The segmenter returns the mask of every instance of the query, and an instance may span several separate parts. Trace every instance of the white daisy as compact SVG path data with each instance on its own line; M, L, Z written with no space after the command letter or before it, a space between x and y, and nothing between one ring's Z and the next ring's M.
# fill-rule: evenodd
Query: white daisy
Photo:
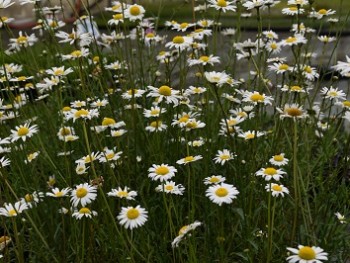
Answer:
M266 181L270 181L272 178L277 181L279 181L286 173L286 172L280 169L276 169L272 167L268 167L266 168L262 168L254 174L257 176L262 176Z
M196 221L188 225L183 226L179 231L178 236L174 239L172 243L171 243L173 248L178 247L179 244L182 240L187 234L188 233L193 230L200 226L202 223L198 221ZM190 235L189 233L188 235Z
M19 201L14 204L14 205L6 203L5 202L4 207L1 207L0 210L0 215L7 217L14 217L21 213L25 210L29 208L27 204L20 201Z
M233 185L222 183L221 183L209 187L206 191L206 196L213 202L219 205L220 206L224 203L228 204L232 203L233 199L236 199L239 192Z
M176 175L174 174L178 171L177 170L175 167L164 164L159 165L153 164L151 168L148 169L149 175L148 173L148 177L155 181L159 180L161 182L168 181L166 180L170 179Z
M148 212L143 208L138 205L139 206L134 207L128 206L130 207L122 207L121 211L117 217L119 221L119 224L123 226L127 229L131 229L139 227L143 225L147 221L148 217Z
M36 133L38 132L38 127L39 126L35 125L30 126L30 122L27 122L27 123L15 127L15 129L12 129L11 132L11 140L12 142L22 139L23 142L27 140L26 139L31 137Z
M283 198L284 196L284 194L289 194L289 190L285 187L282 185L277 184L273 183L272 183L265 186L265 190L268 192L271 192L273 197L277 197L281 195Z
M193 162L199 160L203 158L201 155L196 155L198 156L187 156L177 161L176 163L182 165L180 164L185 164L185 165L191 162Z
M218 163L222 165L223 165L228 161L234 159L235 155L232 153L227 149L225 149L221 150L223 151L219 150L218 151L215 158L213 160L216 162L214 163Z
M72 215L72 217L76 217L75 218L80 220L81 219L84 217L89 218L91 219L93 216L97 216L98 213L96 211L90 210L90 209L86 207L83 207L78 210L74 210L74 211Z
M71 191L71 201L73 206L76 207L77 207L79 203L83 206L90 203L97 198L97 187L95 186L89 185L88 183L84 183L84 184L77 185L75 189Z
M280 154L275 155L270 158L269 161L272 164L276 166L282 166L288 164L289 160L290 159L285 158L285 154L284 153L280 153Z
M58 198L66 196L68 196L71 190L70 188L64 188L60 190L59 188L54 188L50 191L52 192L47 192L46 195L47 196Z
M311 247L309 246L298 245L298 249L287 247L287 250L293 253L294 255L288 257L287 260L290 263L295 263L299 262L300 263L322 263L322 261L327 261L328 259L327 255L328 255L322 248L314 246Z
M223 183L226 179L226 178L220 175L213 175L209 177L207 177L203 180L205 185L209 185Z
M137 197L137 192L135 191L130 191L129 192L130 188L126 186L123 188L119 187L116 189L111 189L111 191L107 193L107 195L113 197L117 197L121 199L131 200L135 200L136 195Z
M183 195L185 188L180 184L176 185L176 183L172 181L166 181L154 189L158 192L163 192L178 195Z
M159 103L163 101L164 100L166 104L172 104L177 105L181 96L179 95L180 91L174 89L166 85L163 85L162 87L156 88L152 86L148 86L148 87L150 90L150 91L147 95L147 97L153 97L157 98L157 102Z

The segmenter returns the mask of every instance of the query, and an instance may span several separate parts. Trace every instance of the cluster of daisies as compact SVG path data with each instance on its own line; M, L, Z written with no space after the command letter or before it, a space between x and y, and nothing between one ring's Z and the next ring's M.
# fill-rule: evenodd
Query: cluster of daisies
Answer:
M187 156L178 156L173 165L160 161L144 168L145 178L158 183L154 191L183 197L187 187L186 182L177 182L176 174L181 170L210 160L213 167L225 168L236 164L240 153L227 145L252 146L259 140L270 140L272 131L259 123L262 113L279 121L290 120L293 125L306 124L314 129L316 137L321 138L334 127L339 127L343 120L350 122L350 103L345 92L336 86L336 81L327 87L315 88L321 74L313 64L319 54L309 52L309 44L319 40L326 49L337 39L331 35L318 35L315 39L316 29L307 26L307 19L320 20L324 23L334 24L338 22L333 9L314 9L308 0L288 0L287 5L281 12L287 16L298 17L292 26L288 36L282 39L274 30L261 30L254 40L249 39L239 42L234 28L227 28L220 31L222 36L232 44L229 48L230 60L235 60L240 65L249 64L251 70L248 77L230 71L225 64L227 59L211 49L210 42L219 25L217 21L202 18L197 21L165 21L165 27L172 32L172 37L158 34L155 20L145 17L146 12L143 5L112 1L112 6L105 8L109 15L107 24L114 29L110 34L100 32L92 16L81 16L68 32L62 30L66 23L60 20L61 7L43 8L39 19L33 29L36 33L28 34L20 31L17 37L11 36L6 54L10 57L25 52L38 42L46 34L70 51L57 54L54 64L46 63L44 67L30 75L31 70L17 62L5 63L0 68L1 91L8 96L0 99L0 125L7 125L0 135L0 171L10 171L12 165L17 165L10 158L15 151L26 151L25 165L33 164L43 155L41 150L28 151L32 146L31 142L41 135L46 127L41 127L39 117L29 118L23 113L29 108L58 101L55 109L59 122L51 141L61 149L57 156L70 156L79 179L93 179L86 182L60 188L56 186L56 178L52 176L48 180L49 191L36 191L13 203L6 201L0 209L0 216L15 217L37 206L46 198L69 199L70 207L60 207L59 212L80 220L98 219L98 212L93 209L94 203L100 195L134 201L139 193L126 186L117 186L104 193L102 189L104 178L96 176L96 168L107 168L112 171L132 159L142 164L145 156L124 156L124 149L120 145L140 130L150 137L162 136L168 138L167 144L175 141L183 144L187 151ZM243 9L242 17L251 16L255 11L259 15L266 10L274 7L280 2L275 0L247 0L241 1L209 0L194 6L194 11L203 14L208 11L231 14ZM288 174L282 167L288 165L289 160L282 151L271 157L267 165L255 172L256 176L264 179L267 184L264 189L274 197L289 195L289 189L279 182ZM203 193L211 202L220 206L231 205L241 192L221 174L198 179L208 188ZM140 205L120 206L116 219L123 228L132 229L143 226L152 215ZM288 248L288 262L321 262L328 259L328 254L318 247L300 245L296 248ZM137 67L143 63L133 63L123 51L114 56L115 50L126 50L131 46L138 47L147 53L147 64L151 77L147 78L144 70ZM184 226L172 242L173 249L197 228L203 225L199 220ZM343 77L350 77L350 59L347 55L346 61L339 61L331 67ZM133 126L125 117L129 112L136 113L138 122ZM5 9L14 4L10 0L0 0L0 9ZM0 17L0 28L11 22L14 18ZM10 243L11 237L0 237L0 248ZM97 146L93 142L94 138L105 138L108 143ZM345 216L336 211L335 215L342 224L347 222ZM77 151L79 142L87 147L84 153ZM20 0L21 4L34 4L36 0ZM288 58L277 56L282 52L294 54ZM213 120L208 120L207 115L209 111L217 117ZM215 154L203 148L212 144ZM307 99L316 93L322 100ZM127 22L133 28L129 31L125 30ZM130 54L131 58L139 51L133 49ZM176 76L175 69L179 69L181 77ZM40 56L45 57L48 50L44 50ZM134 71L141 75L129 77ZM170 133L178 136L169 139Z

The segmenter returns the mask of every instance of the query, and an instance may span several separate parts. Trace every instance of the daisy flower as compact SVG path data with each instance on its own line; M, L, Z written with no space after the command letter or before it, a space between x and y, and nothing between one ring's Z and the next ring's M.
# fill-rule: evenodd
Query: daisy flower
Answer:
M130 191L129 192L130 188L126 186L123 188L119 187L116 189L111 189L111 191L107 193L107 195L113 197L117 197L121 199L131 200L135 200L136 195L137 197L137 192L135 191Z
M142 95L146 92L145 90L135 89L129 89L129 90L123 93L122 96L123 99L130 100L134 98L138 98L142 97Z
M296 262L303 263L322 263L322 261L327 261L328 259L327 255L328 255L322 248L314 246L311 247L309 246L298 245L298 249L287 247L287 250L293 253L294 255L287 257L287 261L291 263L298 263Z
M290 15L293 16L298 14L302 14L306 11L304 9L300 8L299 8L296 6L289 6L291 7L283 8L282 10L282 14Z
M152 105L151 109L144 109L144 111L143 115L147 118L155 117L159 117L161 113L165 113L166 111L166 109L162 108L162 109L159 107L157 106L153 107Z
M40 152L41 151L36 151L38 152L33 152L27 155L26 160L23 161L26 163L26 164L31 162L39 156Z
M147 97L154 97L158 99L158 103L162 102L164 100L166 104L172 104L177 105L181 96L179 95L180 91L172 89L172 88L166 85L163 85L162 87L156 88L152 86L148 86L148 87L150 90L150 91L147 95Z
M71 109L71 111L66 113L65 118L68 120L73 119L73 123L74 122L78 119L91 120L91 119L99 116L99 112L98 109L93 109L89 110L82 108L78 110L76 109Z
M145 10L143 6L136 4L132 4L134 5L128 5L126 9L124 10L124 14L125 18L129 19L131 21L142 20L143 17L145 13Z
M204 182L205 185L217 184L222 183L226 180L226 178L220 175L212 175L212 176L204 178L203 182Z
M23 47L33 46L35 42L39 41L38 40L38 38L34 35L36 34L32 34L28 36L26 33L24 36L21 30L19 33L19 36L16 38L10 38L10 49L13 50L19 50ZM1 5L1 1L0 3Z
M181 51L189 48L191 45L193 41L192 37L180 36L177 36L173 37L172 41L169 42L165 44L165 47L172 48L176 49Z
M21 213L29 208L27 204L23 202L19 201L14 204L15 205L5 203L4 205L5 206L0 208L0 215L7 217L14 217Z
M145 129L147 131L151 132L155 132L162 131L167 129L167 125L162 122L163 121L157 120L156 121L152 121Z
M291 46L301 44L306 44L307 42L307 40L303 35L299 34L295 34L294 36L290 36L287 38L283 40L282 40L281 44L284 46Z
M291 68L288 64L284 63L281 63L282 62L278 63L273 63L273 65L270 65L268 66L269 70L274 71L278 74L282 74L289 71L292 71L292 66Z
M97 216L98 213L96 211L90 210L90 209L86 207L82 207L82 208L79 209L81 210L75 210L72 215L72 217L76 217L75 218L80 220L81 219L84 217L89 218L91 219L93 216Z
M322 87L321 93L326 99L335 100L337 103L339 99L340 100L344 100L346 99L346 95L342 90L338 90L338 88L329 87L331 88L324 87L323 89Z
M208 56L205 55L201 56L197 59L189 59L188 62L189 66L197 65L201 65L205 66L209 64L209 65L213 66L216 63L220 63L220 58L217 56L210 55Z
M277 197L281 195L283 198L284 196L284 194L289 194L289 190L285 187L282 185L277 184L273 183L272 183L265 186L265 190L268 192L271 192L273 197Z
M30 126L30 122L28 122L23 125L16 126L15 129L11 130L11 140L12 142L16 141L20 139L24 142L26 141L26 139L31 137L36 133L38 132L38 127L39 126L35 125Z
M234 159L235 155L228 150L229 149L225 149L223 150L218 150L218 151L215 158L213 160L216 162L214 163L218 163L222 165L223 165L228 161Z
M80 164L87 164L99 159L100 159L101 153L99 152L92 152L92 153L81 158L75 161L75 163Z
M236 199L239 192L233 185L222 183L221 183L209 187L206 191L206 196L213 202L219 205L220 206L224 203L231 204L233 199Z
M337 71L339 71L342 76L347 76L350 72L350 57L348 56L346 56L346 62L341 61L337 61L337 64L334 66L331 67Z
M247 102L249 102L255 105L259 104L257 103L262 103L265 105L271 105L273 100L274 99L270 96L266 96L265 94L260 94L260 93L256 91L252 92L247 91L245 92L244 92L242 101Z
M117 24L122 23L124 22L124 18L123 14L119 13L115 14L112 17L112 19L108 20L108 25L119 25Z
M234 5L234 1L218 0L209 0L209 7L212 7L216 9L224 12L229 11L233 11L233 13L236 9L236 6Z
M186 165L187 164L191 162L193 162L199 160L203 158L201 155L196 155L198 156L187 156L177 161L176 163L181 165L182 164Z
M207 81L211 83L215 84L219 87L220 87L224 84L227 83L228 79L229 79L229 75L224 72L220 72L212 71L210 72L205 72L204 75Z
M325 44L333 42L336 40L336 37L331 37L324 35L316 37L322 42Z
M178 171L177 170L175 167L164 164L159 165L153 164L151 168L148 169L149 175L148 173L148 177L155 181L158 180L161 182L168 181L166 180L170 179L176 175L174 174Z
M262 176L266 181L270 181L272 178L277 181L278 181L287 173L280 169L276 169L272 167L268 167L266 168L262 168L254 174L257 176Z
M238 137L243 138L246 140L251 140L262 136L265 135L265 132L255 131L256 130L252 131L248 130L247 132L240 132L238 135Z
M154 189L158 192L163 192L178 195L183 195L185 188L180 184L176 185L176 183L172 181L166 181Z
M270 158L269 161L272 165L278 166L282 166L288 164L289 160L290 159L285 158L285 154L284 153L280 153L280 154L275 155Z
M53 198L58 198L68 196L71 190L70 188L64 188L60 190L59 188L54 188L50 191L52 192L48 192L47 191L46 196L55 197Z
M307 0L288 0L288 5L297 5L301 6L308 5L309 3L309 1Z
M171 244L173 248L178 247L179 243L184 239L186 235L190 236L189 232L192 231L198 227L202 225L202 223L198 221L196 221L188 225L183 226L179 231L178 235L173 241Z
M191 141L188 142L188 145L192 147L200 147L204 145L205 143L204 139L202 138L198 138L198 139Z
M79 203L83 206L90 203L97 198L97 190L96 186L92 186L87 183L85 183L83 184L77 185L75 189L71 191L71 201L73 206L76 207L77 207Z
M298 119L303 119L307 117L308 116L306 112L304 112L303 107L298 105L294 103L290 105L289 104L285 104L284 106L284 109L276 108L279 113L281 114L280 117L281 119L288 118L293 118L294 121Z
M309 17L318 19L322 19L323 17L332 15L336 13L336 11L331 9L325 10L327 9L321 9L317 11L315 11L314 9L309 13Z
M122 207L121 211L117 217L119 221L119 224L123 226L127 229L131 229L139 227L143 225L147 221L148 217L148 212L143 208L138 205L139 206L134 207L128 206L130 207Z

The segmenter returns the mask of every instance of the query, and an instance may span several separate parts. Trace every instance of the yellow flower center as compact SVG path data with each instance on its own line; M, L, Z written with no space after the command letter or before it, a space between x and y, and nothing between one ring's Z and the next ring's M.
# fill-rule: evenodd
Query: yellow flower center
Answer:
M220 197L224 197L228 195L228 190L226 188L222 187L218 188L215 192L216 195Z
M130 95L131 96L138 93L138 89L130 89L127 91L128 95Z
M335 91L332 91L327 94L332 97L335 97L339 94Z
M185 163L186 162L189 162L194 161L195 158L192 156L188 156L184 158Z
M224 155L220 155L220 159L225 160L226 160L230 159L230 155L226 154L222 154Z
M90 113L86 110L82 109L77 111L76 111L74 115L76 118L80 118L82 116L86 116Z
M74 33L70 33L68 36L69 39L75 39L75 34Z
M58 69L54 71L54 75L59 76L63 74L65 72L61 69Z
M171 185L166 185L165 188L166 190L171 191L175 188Z
M91 212L91 210L89 208L85 207L84 207L80 209L79 212L81 214L90 214Z
M95 63L99 63L100 59L100 57L98 56L94 56L93 59L94 64Z
M55 196L58 197L62 197L64 193L61 191L59 191L55 193Z
M322 15L326 15L327 14L327 10L325 9L321 9L317 12Z
M115 120L111 118L105 117L102 122L102 126L107 126L115 124L116 122Z
M291 116L294 117L300 116L302 115L302 111L298 108L290 108L286 110L286 113Z
M83 53L79 50L74 50L76 51L71 52L71 56L74 57L80 57L82 54Z
M271 49L277 49L277 44L275 43L273 43L270 45Z
M282 191L282 187L279 185L276 184L272 186L272 190L280 192Z
M33 200L33 196L30 194L26 194L24 198L26 202L32 202Z
M302 88L299 86L293 86L289 89L291 89L291 91L302 91Z
M187 229L188 229L188 225L181 227L181 229L179 231L179 235L181 235L185 234Z
M175 36L172 41L174 41L172 42L176 44L180 44L184 43L184 38L181 36Z
M63 107L62 111L64 112L68 112L72 109L68 106L64 106L66 107Z
M194 121L191 121L187 123L186 126L187 128L192 129L197 128L198 124Z
M286 64L283 64L279 65L278 69L281 70L288 70L289 68L290 67Z
M108 153L107 155L106 153L106 158L109 160L113 158L115 155L115 153Z
M18 37L16 41L17 41L18 44L25 44L27 41L27 37L25 36L21 36L19 37Z
M316 252L312 248L308 246L305 246L300 249L299 250L298 254L301 259L306 260L311 260L316 258Z
M169 173L169 168L164 166L162 166L158 167L155 171L155 172L157 175L161 175L163 176Z
M299 9L296 7L289 7L289 10L293 12L297 11Z
M128 196L128 192L124 191L119 191L117 194L117 196L122 197L127 197Z
M134 16L138 16L141 12L141 10L138 6L134 5L135 6L130 7L130 14Z
M271 176L276 174L277 172L277 170L271 167L269 167L264 170L265 175L270 175Z
M10 217L15 216L17 215L17 212L13 209L12 209L8 211L9 216L12 216Z
M197 29L195 31L196 33L200 33L204 31L202 28Z
M198 59L201 60L203 62L208 62L209 61L209 57L207 56L202 56Z
M297 38L296 40L296 37L288 37L286 40L287 43L292 43L296 42Z
M49 24L51 25L49 26L54 28L58 26L57 22L55 21L53 21Z
M218 177L211 177L209 181L212 183L218 183L220 181Z
M68 128L65 127L61 129L60 134L62 136L72 135L71 134L71 130Z
M181 117L178 121L178 122L183 123L187 122L188 121L190 116L189 115L185 115Z
M6 22L8 19L8 17L4 16L0 18L2 19L1 20L4 22Z
M140 214L138 210L136 208L132 208L128 210L126 216L127 214L128 219L132 219L131 220L138 218Z
M155 34L153 33L147 33L146 36L146 38L154 38L155 36Z
M237 121L233 119L227 121L228 126L233 126L237 124Z
M285 159L284 158L283 155L276 155L273 157L274 161L281 162Z
M160 127L162 124L162 122L160 121L154 121L150 123L150 126L156 128Z
M80 188L76 190L76 195L78 198L82 198L86 196L88 193L88 191L84 188Z
M184 29L188 27L188 23L181 23L180 26L181 29Z
M150 114L153 115L158 115L160 111L158 109L154 109L152 110L151 110Z
M218 6L221 7L226 7L227 6L227 2L224 0L218 0L217 3Z
M208 25L208 21L207 20L203 20L202 22L201 20L201 24L203 27L207 27Z
M254 139L255 138L255 134L251 133L250 133L248 134L247 134L245 138L248 140L249 139Z
M346 101L348 100L344 101L343 102L343 106L346 107L350 107L350 101Z
M23 81L27 79L25 76L21 76L17 78L19 82L20 81Z
M112 6L112 10L114 11L120 9L121 5L117 4L117 5Z
M170 96L172 92L171 88L168 86L165 85L161 86L158 90L159 94L165 96Z
M20 127L17 132L17 135L20 136L26 136L29 132L29 128L25 127Z
M252 95L251 94L250 99L255 102L260 102L264 101L264 96L258 93L256 93Z
M122 20L123 18L123 14L115 14L114 16L113 14L113 19L116 20Z

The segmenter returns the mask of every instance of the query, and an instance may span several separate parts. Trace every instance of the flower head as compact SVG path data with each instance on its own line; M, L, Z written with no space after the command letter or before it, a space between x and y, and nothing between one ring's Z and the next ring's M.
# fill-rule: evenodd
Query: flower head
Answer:
M175 174L177 171L177 169L172 166L165 164L158 165L154 164L153 164L151 168L148 169L149 175L148 173L148 177L155 181L158 180L161 182L168 181L166 180L170 179L175 176Z
M143 225L147 221L148 217L148 212L143 208L138 205L139 206L134 207L128 206L130 207L122 207L121 211L117 217L119 221L119 224L123 226L127 229L131 229L139 227Z
M224 203L231 204L233 199L236 199L239 192L234 186L229 184L221 183L222 184L217 184L209 187L206 191L206 196L213 202L219 205L220 206Z
M288 250L294 254L294 255L290 256L287 258L288 262L293 263L299 262L300 263L320 263L323 261L327 261L328 259L327 255L328 255L322 248L314 246L311 247L309 246L298 245L298 249L288 247L287 250Z

